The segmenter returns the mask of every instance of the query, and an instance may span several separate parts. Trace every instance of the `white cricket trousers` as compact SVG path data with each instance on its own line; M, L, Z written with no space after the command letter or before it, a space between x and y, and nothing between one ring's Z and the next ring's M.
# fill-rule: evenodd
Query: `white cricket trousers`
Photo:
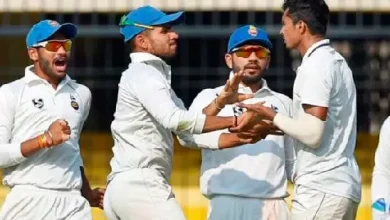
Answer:
M355 220L358 208L358 204L350 199L325 193L311 188L299 185L294 188L294 196L292 202L292 214L293 220Z
M208 220L290 220L290 214L287 203L282 199L265 199L247 198L232 196L219 195L214 197L210 200L210 204L208 214Z
M156 170L145 168L147 169L134 169L117 174L107 185L104 200L104 211L108 220L185 220L185 217L181 208L176 200L168 181Z
M7 196L0 212L0 220L92 220L92 211L88 201L82 196L79 190L55 190L43 189L27 185L19 185L13 187Z

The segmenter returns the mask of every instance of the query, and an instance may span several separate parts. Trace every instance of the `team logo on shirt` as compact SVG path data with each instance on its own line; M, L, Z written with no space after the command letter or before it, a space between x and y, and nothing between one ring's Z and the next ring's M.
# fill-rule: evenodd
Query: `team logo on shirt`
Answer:
M244 110L243 108L237 106L233 106L233 110L234 116L239 116L243 114Z
M37 99L32 99L32 102L34 106L35 107L39 109L41 109L45 106L44 105L43 99L39 98Z
M79 104L77 103L75 98L73 97L75 96L70 95L72 109L73 108L76 110L80 109L79 108Z

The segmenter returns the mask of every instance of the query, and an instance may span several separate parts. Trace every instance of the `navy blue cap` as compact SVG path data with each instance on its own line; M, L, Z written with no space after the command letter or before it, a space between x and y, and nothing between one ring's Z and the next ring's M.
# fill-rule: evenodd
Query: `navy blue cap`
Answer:
M263 30L252 25L246 25L244 26L239 28L234 31L231 35L229 39L228 46L228 53L232 52L232 50L242 45L247 42L251 41L252 42L257 42L268 49L272 49L272 44L268 37L267 33Z
M180 18L182 18L183 12L178 12L171 14L167 15L167 14L151 6L144 6L136 9L127 14L128 15L123 16L120 22L120 32L123 36L125 42L129 41L135 36L143 31L148 28L152 28L152 26L155 26L167 24L175 24L180 22Z
M33 45L44 41L48 39L56 33L58 32L64 34L64 36L68 39L73 39L77 34L77 29L75 25L71 23L65 23L61 25L56 21L52 20L42 20L36 24L32 27L27 35L26 39L26 43L28 48L32 47Z

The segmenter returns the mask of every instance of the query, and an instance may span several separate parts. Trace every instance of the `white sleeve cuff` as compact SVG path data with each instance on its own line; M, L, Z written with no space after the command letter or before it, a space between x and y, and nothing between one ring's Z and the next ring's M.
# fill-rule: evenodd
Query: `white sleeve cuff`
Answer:
M17 164L23 161L27 158L22 155L21 149L22 145L20 144L11 144L10 149L9 155L12 160L14 160Z
M203 131L206 119L206 116L202 114L198 114L197 113L196 118L194 129L194 134L201 134Z
M1 155L0 160L0 166L3 168L13 166L18 164L22 162L27 159L27 158L22 155L21 150L21 144L6 144L6 146L0 146L6 148L6 151L3 151L0 155Z

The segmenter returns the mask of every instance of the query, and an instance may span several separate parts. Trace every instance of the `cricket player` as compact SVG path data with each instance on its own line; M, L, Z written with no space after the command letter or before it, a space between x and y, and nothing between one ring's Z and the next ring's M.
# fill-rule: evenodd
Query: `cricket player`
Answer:
M390 163L389 159L390 151L390 116L384 122L381 128L378 145L376 150L375 157L375 164L372 176L371 193L372 208L372 212L373 220L390 220Z
M80 134L89 112L91 100L91 93L88 88L75 82L66 74L67 66L72 44L72 39L77 35L77 29L72 23L61 24L52 20L43 20L33 26L28 33L26 40L28 55L33 64L26 67L23 78L1 86L0 91L0 166L3 170L3 184L11 189L5 200L0 213L0 220L53 220L57 219L76 220L85 220L92 219L91 206L102 207L104 189L91 189L84 173L82 160L80 155L79 142Z
M210 200L208 220L265 220L270 219L285 220L290 219L290 213L284 198L288 197L287 186L287 178L291 179L293 174L294 156L294 151L292 139L282 135L267 135L264 139L252 144L241 145L239 141L236 133L231 133L226 129L199 135L209 140L211 146L215 137L219 137L219 142L229 148L240 145L240 147L217 151L202 149L202 168L200 181L201 193ZM237 92L249 94L255 94L253 98L247 100L246 103L254 103L263 101L277 111L286 115L292 115L292 100L286 96L271 90L263 77L268 68L271 58L270 52L272 45L265 31L252 25L246 25L235 30L230 37L228 44L228 48L225 58L227 66L232 70L231 74L243 70L244 74L241 83L238 87L239 91L222 86L201 91L194 100L189 110L201 112L210 115L230 116L243 114L243 110L235 106Z
M354 156L356 140L356 90L352 72L344 58L330 46L329 40L325 38L329 16L329 9L324 0L313 1L309 0L285 0L283 6L282 28L281 32L287 48L298 50L303 58L301 64L297 70L293 90L293 118L287 115L260 104L249 105L245 104L239 105L245 108L258 111L264 119L272 121L280 130L296 139L298 143L294 144L296 153L295 176L293 180L295 184L295 194L292 203L292 215L294 220L313 219L351 220L355 219L359 203L361 199L361 178L359 168Z
M171 67L164 61L176 55L178 34L172 29L173 25L179 22L183 12L179 12L168 15L150 6L145 6L136 9L122 18L120 31L124 38L124 41L130 45L132 51L130 55L131 61L127 70L123 71L119 86L118 97L115 115L111 127L114 143L113 151L114 155L111 161L112 170L108 177L107 190L104 201L104 207L106 215L110 220L117 219L123 220L132 219L153 220L158 219L181 220L185 218L183 213L173 194L169 181L171 175L173 150L173 139L172 132L180 135L181 143L195 147L203 147L219 149L217 136L213 142L213 146L203 144L202 140L185 134L196 134L235 127L244 121L251 127L261 121L253 111L249 111L240 116L228 116L224 117L212 116L206 116L200 113L192 112L186 110L183 103L171 88ZM263 126L265 130L273 126L267 124Z

